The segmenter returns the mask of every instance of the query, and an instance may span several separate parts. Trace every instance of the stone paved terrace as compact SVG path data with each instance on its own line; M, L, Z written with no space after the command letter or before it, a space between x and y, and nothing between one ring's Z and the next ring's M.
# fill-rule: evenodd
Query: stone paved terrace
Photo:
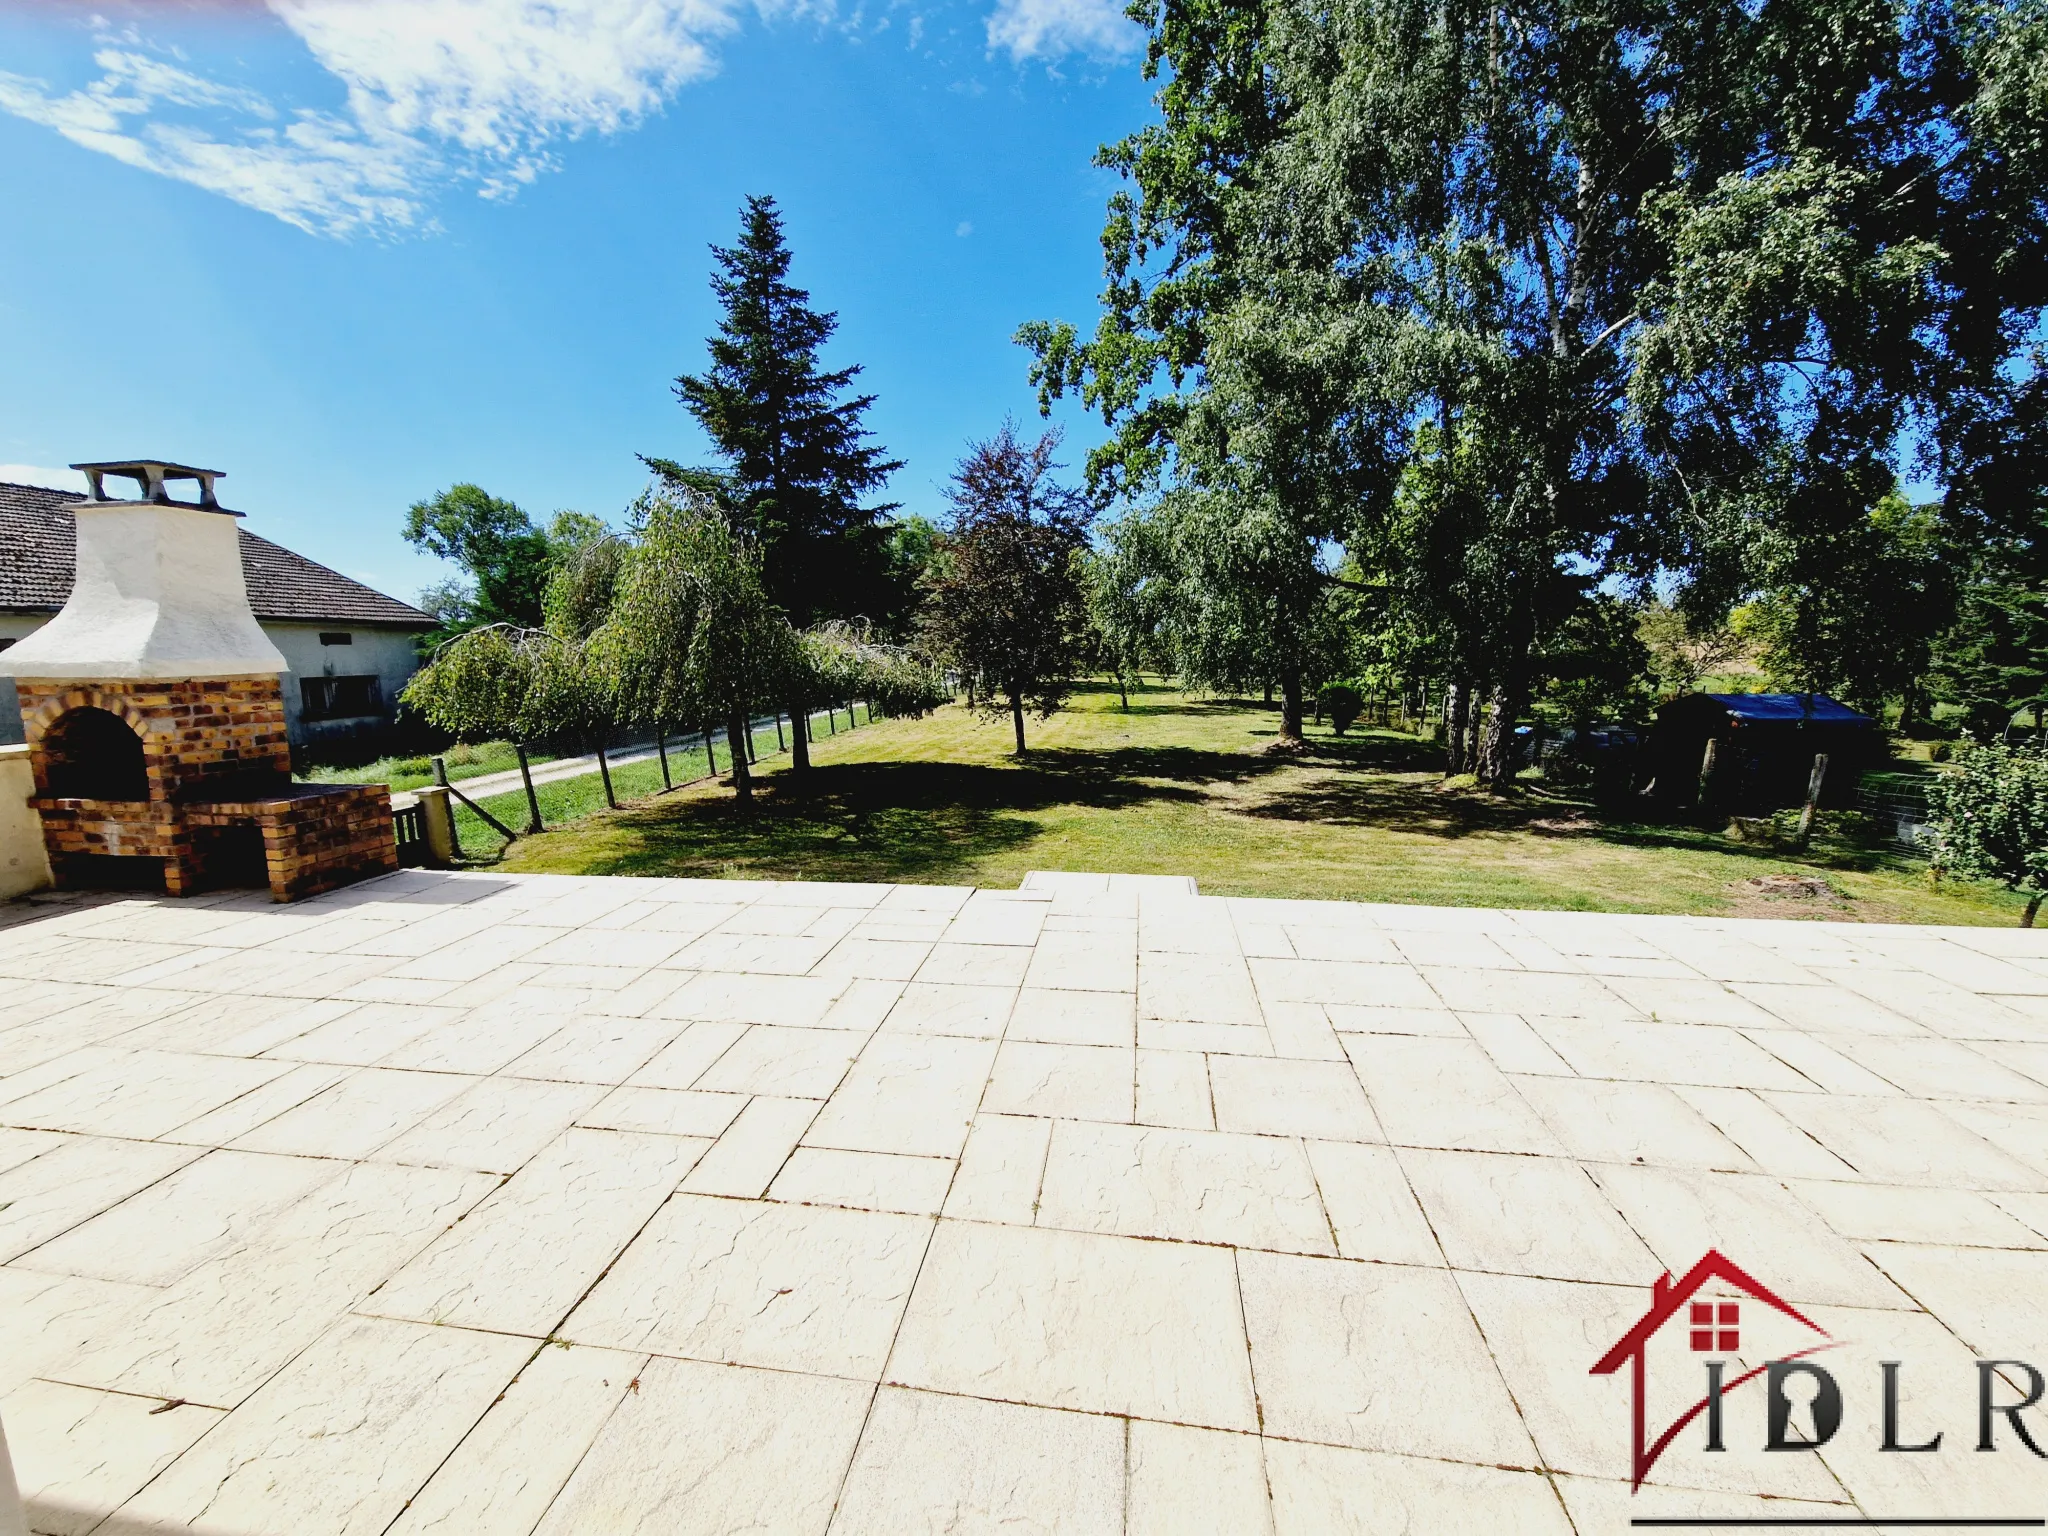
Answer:
M1126 1532L1622 1532L1640 1514L2041 1515L2048 1467L2017 1446L1975 1455L1977 1355L2048 1363L2048 934L1204 899L1175 881L1035 875L1023 891L405 873L286 909L253 898L64 900L10 907L0 949L0 1409L36 1531L262 1533ZM1758 1382L1728 1396L1728 1453L1705 1453L1696 1421L1630 1498L1628 1375L1588 1371L1649 1304L1651 1282L1717 1246L1833 1338L1846 1418L1826 1452L1765 1456ZM1901 1434L1948 1437L1935 1454L1879 1454L1879 1360L1904 1361ZM1652 1428L1704 1389L1682 1338L1652 1366ZM1786 1348L1790 1320L1748 1301L1745 1360Z

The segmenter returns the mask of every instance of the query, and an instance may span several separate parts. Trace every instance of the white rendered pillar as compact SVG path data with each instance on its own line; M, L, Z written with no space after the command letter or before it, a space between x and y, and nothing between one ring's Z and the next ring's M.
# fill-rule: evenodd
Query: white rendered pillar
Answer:
M29 1536L26 1518L13 1472L5 1436L4 1425L0 1425L0 1536Z

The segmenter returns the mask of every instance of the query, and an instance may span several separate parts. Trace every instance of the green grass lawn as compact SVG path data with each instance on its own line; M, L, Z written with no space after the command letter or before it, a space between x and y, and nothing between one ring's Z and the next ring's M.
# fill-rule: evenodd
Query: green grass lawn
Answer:
M396 791L414 789L433 782L430 754L388 756L360 766L311 768L302 776L309 781L323 783L381 783ZM450 781L515 770L519 766L515 750L511 742L495 741L475 744L460 743L450 746L442 754ZM554 754L533 748L528 755L530 766L553 760Z
M1435 750L1405 735L1313 730L1306 753L1269 755L1278 713L1253 703L1207 700L1157 686L1141 689L1124 713L1113 689L1092 684L1048 723L1031 722L1029 755L1012 759L1008 726L951 706L924 720L883 720L817 743L812 792L796 795L782 759L763 753L754 812L740 814L725 786L711 781L663 795L652 763L616 775L620 796L648 796L606 813L593 778L560 787L559 817L590 811L581 821L508 847L500 868L530 872L662 874L952 883L1014 888L1029 869L1191 874L1205 893L1445 904L1952 923L2015 923L2021 903L2001 890L1973 884L1931 883L1924 863L1823 830L1807 853L1741 844L1698 826L1621 820L1534 780L1511 799L1440 787ZM1824 873L1841 900L1760 897L1741 884L1754 875ZM496 848L472 819L464 845Z

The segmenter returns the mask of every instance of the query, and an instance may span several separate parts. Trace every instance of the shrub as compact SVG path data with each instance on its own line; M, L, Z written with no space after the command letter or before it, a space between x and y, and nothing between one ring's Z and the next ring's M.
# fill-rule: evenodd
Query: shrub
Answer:
M2048 756L2038 749L1964 742L1954 750L1954 770L1938 776L1928 789L1933 865L1938 872L1995 880L2030 895L2020 926L2030 927L2048 889Z
M1323 686L1319 694L1319 700L1322 711L1329 719L1336 734L1343 735L1359 716L1364 706L1364 699L1357 689L1347 684L1334 683Z

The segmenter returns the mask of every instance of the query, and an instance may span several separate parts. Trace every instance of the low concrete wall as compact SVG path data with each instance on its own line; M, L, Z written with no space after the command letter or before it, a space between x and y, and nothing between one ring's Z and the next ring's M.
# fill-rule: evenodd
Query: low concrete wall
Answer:
M27 745L0 745L0 900L47 888L53 883L39 814L26 803L36 790Z

